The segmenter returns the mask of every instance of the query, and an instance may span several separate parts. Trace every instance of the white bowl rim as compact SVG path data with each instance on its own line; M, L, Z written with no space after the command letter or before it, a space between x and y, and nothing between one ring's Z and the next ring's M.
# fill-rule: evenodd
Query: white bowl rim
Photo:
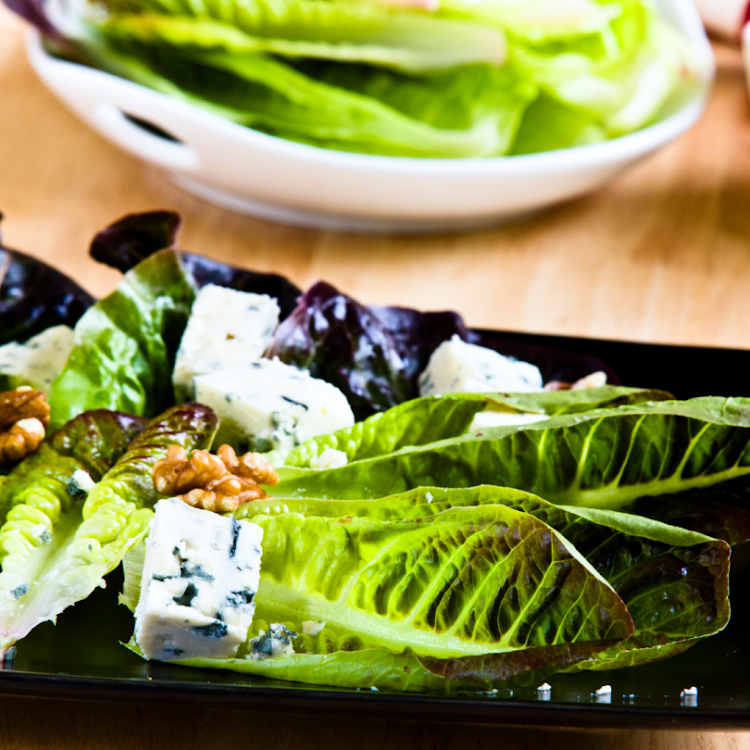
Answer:
M45 69L65 73L75 70L77 75L86 76L137 91L141 97L153 97L172 106L182 114L205 126L224 131L227 136L242 139L260 148L312 164L319 163L339 168L381 172L467 176L491 173L505 176L563 173L573 168L584 168L612 160L623 161L635 159L668 143L685 131L698 120L706 107L715 73L715 64L710 44L701 26L695 8L684 0L664 0L688 15L682 19L687 27L688 40L702 59L703 76L696 94L679 109L662 120L639 130L603 142L525 155L457 158L411 157L348 152L301 143L264 133L226 119L193 105L102 70L54 57L44 47L41 34L35 28L28 28L26 36L26 52L33 67L40 76Z

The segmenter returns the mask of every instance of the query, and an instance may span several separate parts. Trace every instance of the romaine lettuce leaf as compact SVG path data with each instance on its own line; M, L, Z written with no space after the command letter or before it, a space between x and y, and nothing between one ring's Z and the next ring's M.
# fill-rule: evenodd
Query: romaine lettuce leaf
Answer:
M147 425L125 449L125 440L143 426L139 421L101 411L83 415L69 423L34 458L29 469L22 463L8 479L24 489L13 493L13 505L0 532L0 656L44 620L54 621L63 610L88 596L97 586L103 585L103 577L117 566L125 553L146 535L154 504L159 497L152 486L151 472L156 461L164 457L169 445L180 445L189 450L209 447L218 423L213 411L200 405L188 404L173 408ZM76 468L99 471L120 456L83 501L72 499L67 490L67 482Z
M601 388L533 393L507 394L455 394L414 399L331 434L312 438L282 457L284 466L276 467L286 476L285 467L310 468L311 460L318 457L327 449L335 449L345 453L349 462L387 455L409 446L418 446L461 436L467 432L475 415L486 410L514 414L532 414L553 417L601 409L615 408L623 405L662 401L670 398L669 394L653 390L606 386Z
M385 455L350 463L343 467L285 479L273 490L276 496L358 499L396 494L421 486L462 487L490 484L527 490L557 504L618 510L626 508L639 498L708 487L750 474L750 399L707 397L683 401L662 401L571 414L525 426L488 429L447 440L403 449Z
M130 3L124 12L110 13L102 23L92 20L105 36L137 40L153 44L165 43L181 49L220 50L239 55L260 52L295 58L302 57L378 65L413 74L423 73L476 63L502 64L506 56L505 38L502 30L464 20L445 18L431 14L399 10L372 3L347 0L243 0L243 3L185 3L176 11L164 2Z
M455 659L465 660L460 678L480 683L503 682L529 672L552 671L584 659L631 636L633 623L621 599L563 536L529 514L502 505L453 508L417 521L384 521L348 516L341 518L303 517L296 513L273 516L259 515L252 518L264 531L261 579L256 599L256 630L263 622L294 622L298 629L304 620L324 621L337 637L356 640L365 648L385 649L403 660L413 652L428 671L445 678L456 668ZM304 660L288 670L289 678L332 684L348 684L345 670L340 681L329 671L309 674L305 668L322 660ZM432 680L411 686L422 689L436 685ZM137 579L136 565L129 567L129 578ZM385 670L393 666L393 656L386 659ZM213 666L227 666L226 660L216 660ZM126 601L134 605L132 589ZM383 651L378 652L379 663L383 666Z
M175 352L186 323L195 294L193 285L181 262L179 252L166 250L150 257L125 276L114 292L88 310L75 326L76 344L64 370L54 383L50 397L52 427L58 427L84 411L101 408L154 417L173 402L171 375Z
M311 517L362 517L387 521L424 519L456 507L502 505L530 514L560 532L612 586L622 598L634 620L635 631L632 637L610 649L581 662L580 669L609 669L666 658L723 629L729 620L728 582L730 550L726 543L701 534L629 514L557 506L521 491L491 486L481 486L468 489L421 488L396 496L367 500L265 499L244 505L234 514L238 518L254 521L258 517L290 513Z

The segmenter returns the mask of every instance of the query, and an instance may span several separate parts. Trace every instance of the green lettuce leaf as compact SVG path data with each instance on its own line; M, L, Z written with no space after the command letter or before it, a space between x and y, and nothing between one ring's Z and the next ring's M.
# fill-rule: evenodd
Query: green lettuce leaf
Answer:
M319 66L294 65L261 53L239 55L220 51L202 51L142 44L112 38L108 43L92 40L81 42L87 56L101 68L205 109L234 122L297 141L342 150L403 156L455 158L500 155L509 151L526 105L537 95L537 86L514 75L509 66L498 67L482 64L461 66L441 73L415 77L369 66L322 62ZM343 87L344 79L352 85L352 90Z
M630 405L560 416L530 425L487 429L460 437L419 446L406 447L389 454L350 463L341 468L284 478L273 492L277 496L357 499L397 494L420 486L469 487L487 483L529 491L557 504L617 510L626 508L640 497L679 493L691 489L705 488L750 474L750 399L707 397L682 402L668 401Z
M535 679L615 645L632 634L633 623L621 599L560 534L532 516L503 505L454 508L416 521L383 521L349 516L341 518L303 517L297 513L274 516L258 515L251 519L264 529L263 556L254 631L263 627L263 622L291 622L300 633L305 620L324 621L336 640L334 651L369 650L357 673L361 674L378 666L389 685L406 689L433 689L437 683L420 671L398 683L392 669L412 665L414 654L427 672L451 680L456 658L464 661L458 679L478 685L505 681L533 673ZM305 640L305 648L330 654L325 660L300 657L276 668L289 678L321 684L348 685L355 678L350 661ZM237 659L179 662L273 675L274 666L240 661L247 653L247 643ZM139 557L131 556L127 570L125 603L135 606ZM341 678L335 676L335 665L342 664ZM320 673L311 670L327 665Z
M115 441L118 415L111 417L102 411L82 416L68 424L33 461L30 469L21 464L17 475L9 478L25 488L13 498L14 504L0 530L0 656L41 622L55 619L60 612L88 596L119 563L125 553L146 535L154 504L159 498L152 485L151 474L155 462L164 457L169 445L180 445L189 450L209 447L218 421L210 408L188 403L170 410L146 426L124 452L123 440ZM120 457L88 494L85 502L73 499L67 492L67 482L75 468L101 468L108 457L113 460ZM102 437L100 447L92 447L89 437ZM53 449L56 444L69 454L61 455Z
M87 471L95 482L100 481L103 475L124 453L131 442L147 424L147 420L101 409L79 415L53 434L33 453L16 466L10 474L0 480L0 524L4 523L8 511L15 505L25 504L31 498L49 493L49 500L54 504L59 489L64 488L74 471L81 469ZM70 503L65 492L62 496L65 503Z
M536 647L556 647L575 642L588 643L593 651L601 650L603 641L624 639L632 633L632 622L620 599L563 538L532 516L503 506L457 508L420 521L388 522L349 517L330 519L292 515L253 518L264 530L262 575L256 600L258 616L269 621L323 620L330 626L396 652L408 647L420 655L448 658L457 656L510 653Z
M116 291L90 308L75 326L76 344L64 370L54 382L50 398L52 427L57 428L84 411L102 408L138 415L155 416L173 403L171 376L174 355L194 298L194 287L176 251L167 250L150 257L123 278Z
M533 515L562 534L623 599L634 621L635 632L631 638L581 663L580 668L608 669L665 658L724 628L729 620L728 582L730 550L726 543L701 534L633 515L618 512L556 506L528 493L501 487L483 486L467 489L420 488L401 495L369 500L265 499L241 506L234 516L251 521L260 516L293 513L309 517L363 517L387 521L424 519L451 508L470 506L503 505Z
M99 28L105 36L155 43L164 42L184 49L221 50L235 54L265 52L293 58L302 57L379 65L410 73L423 73L476 63L502 64L507 53L503 31L462 20L449 19L417 12L405 12L377 4L341 0L245 0L240 4L226 3L186 4L176 12L157 3L145 3L156 12L112 13Z
M285 467L309 468L311 460L318 457L327 449L335 449L345 453L349 462L384 456L409 446L419 446L461 436L467 432L475 416L484 411L518 414L544 415L550 417L635 404L662 401L671 398L669 394L660 391L609 386L591 389L517 394L454 394L413 399L384 412L378 413L354 425L331 434L310 439L283 457L284 467L278 467L283 477L291 475Z

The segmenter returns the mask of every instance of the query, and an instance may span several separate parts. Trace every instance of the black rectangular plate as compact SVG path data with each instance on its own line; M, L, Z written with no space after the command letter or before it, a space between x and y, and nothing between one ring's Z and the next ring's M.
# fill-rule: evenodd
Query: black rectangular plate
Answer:
M361 691L313 687L219 671L191 669L143 661L117 643L130 638L133 625L131 614L115 602L122 581L119 571L108 577L108 587L61 615L56 626L45 623L19 644L16 661L0 666L0 694L152 703L218 705L255 711L316 712L363 716L388 715L444 721L546 725L597 728L749 729L750 725L750 599L745 593L750 586L750 544L735 550L731 578L733 615L726 631L669 660L618 671L554 676L548 701L532 689L450 696ZM534 344L599 357L617 372L623 384L665 389L681 399L700 395L735 396L747 395L750 351L654 345L512 333L491 332L492 336L508 341ZM611 703L598 702L594 692L604 684L612 686ZM699 690L692 706L679 693L694 685Z

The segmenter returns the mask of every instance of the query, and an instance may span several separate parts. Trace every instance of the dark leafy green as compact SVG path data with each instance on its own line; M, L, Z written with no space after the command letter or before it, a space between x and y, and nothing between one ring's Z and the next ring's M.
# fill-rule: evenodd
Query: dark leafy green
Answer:
M0 246L0 345L13 341L23 341L53 326L63 324L72 327L89 307L94 303L94 298L65 275L31 256Z
M95 260L124 272L132 270L138 263L162 249L175 246L181 223L180 215L170 212L153 212L129 215L117 221L96 236L90 247L90 254ZM242 291L267 294L276 298L280 307L282 320L288 316L296 306L301 290L284 277L276 274L264 274L236 267L205 256L182 252L183 263L193 278L197 287L213 284Z
M126 215L95 235L90 247L91 257L124 273L129 271L142 261L161 250L176 247L176 239L181 226L181 217L173 212L161 211Z

